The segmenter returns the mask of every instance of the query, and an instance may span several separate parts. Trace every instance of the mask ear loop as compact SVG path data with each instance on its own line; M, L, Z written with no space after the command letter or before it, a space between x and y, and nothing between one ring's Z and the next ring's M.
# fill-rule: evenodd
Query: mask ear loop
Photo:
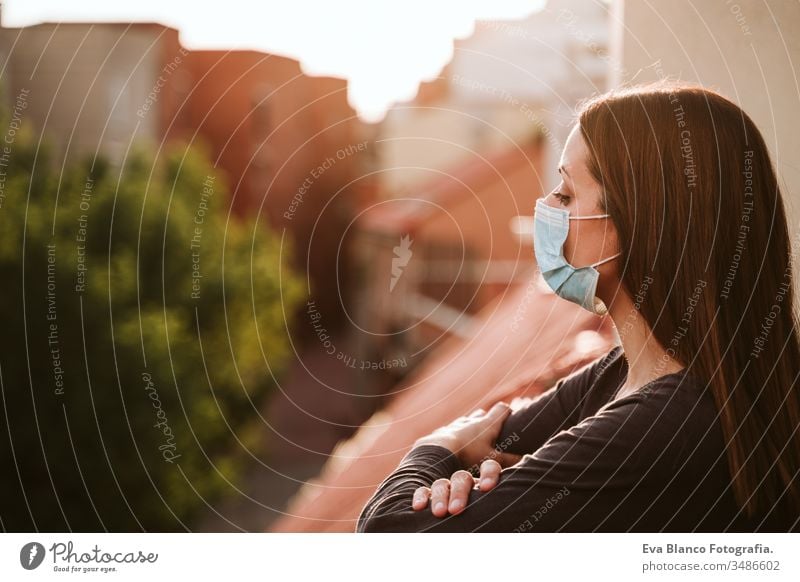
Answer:
M604 302L595 296L594 313L598 315L605 315L608 313L608 309ZM623 254L620 251L612 256L595 263L590 266L596 270L596 267L612 260Z
M568 216L568 220L578 220L599 219L606 218L610 217L610 214L606 214L583 216ZM612 256L590 265L592 267L596 267L612 260L623 254L620 251ZM540 200L544 200L552 194L551 193L540 199Z
M610 214L603 214L601 215L594 215L575 217L569 217L569 220L574 220L597 219L610 217ZM619 252L607 258L592 264L591 267L596 267L612 260L616 258L623 253Z
M580 220L593 219L606 218L610 216L610 214L602 214L600 215L578 216L571 216L570 215L569 220Z
M591 265L592 267L596 267L612 260L623 254L619 252L607 258L597 262Z

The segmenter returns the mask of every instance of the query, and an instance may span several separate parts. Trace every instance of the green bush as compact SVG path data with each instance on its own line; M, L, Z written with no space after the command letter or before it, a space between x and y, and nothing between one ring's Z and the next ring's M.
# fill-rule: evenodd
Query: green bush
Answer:
M60 160L52 159L30 136L18 135L11 149L0 216L0 275L3 285L0 357L3 407L9 446L0 447L4 470L2 525L8 531L138 531L189 530L200 512L225 495L234 494L243 468L264 456L264 445L258 437L264 398L280 376L290 351L286 328L303 292L299 278L287 268L291 249L263 224L228 217L228 198L222 178L198 149L175 145L157 159L141 150L127 155L120 169L100 160L69 164L62 174Z

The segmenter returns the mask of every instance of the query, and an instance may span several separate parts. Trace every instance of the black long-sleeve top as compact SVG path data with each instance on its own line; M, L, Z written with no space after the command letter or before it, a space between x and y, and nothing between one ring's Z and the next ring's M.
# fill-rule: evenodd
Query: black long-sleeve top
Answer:
M429 445L414 446L391 475L385 479L363 509L357 524L357 532L479 532L704 531L797 531L798 517L777 506L767 515L748 520L735 504L723 439L712 394L685 370L662 376L631 395L615 398L627 375L627 362L619 345L604 356L556 385L507 418L497 442L498 450L524 455L519 463L502 471L497 487L485 493L473 488L466 507L460 514L437 518L429 510L413 511L411 504L414 491L463 468L454 454L445 447Z

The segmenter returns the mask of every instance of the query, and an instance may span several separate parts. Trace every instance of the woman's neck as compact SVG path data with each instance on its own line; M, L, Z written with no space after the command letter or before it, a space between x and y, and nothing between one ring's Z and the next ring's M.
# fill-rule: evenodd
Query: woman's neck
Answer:
M621 341L622 348L627 362L627 377L624 384L617 393L618 398L633 392L650 382L662 376L680 371L686 366L669 355L652 334L650 329L638 309L626 294L620 294L615 300L609 310L609 315L613 320Z

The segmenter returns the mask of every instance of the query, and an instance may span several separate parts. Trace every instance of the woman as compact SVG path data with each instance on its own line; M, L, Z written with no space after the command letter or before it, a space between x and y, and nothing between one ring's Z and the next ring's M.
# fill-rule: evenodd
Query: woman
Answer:
M617 329L621 345L536 398L529 406L512 414L504 403L460 419L420 439L368 502L359 519L358 531L796 531L800 514L800 407L797 384L800 356L794 312L791 245L782 197L764 140L750 118L736 105L709 89L664 83L614 91L585 103L562 153L559 188L536 203L534 245L541 275L558 295L597 314L609 313ZM479 481L466 469L479 466Z

